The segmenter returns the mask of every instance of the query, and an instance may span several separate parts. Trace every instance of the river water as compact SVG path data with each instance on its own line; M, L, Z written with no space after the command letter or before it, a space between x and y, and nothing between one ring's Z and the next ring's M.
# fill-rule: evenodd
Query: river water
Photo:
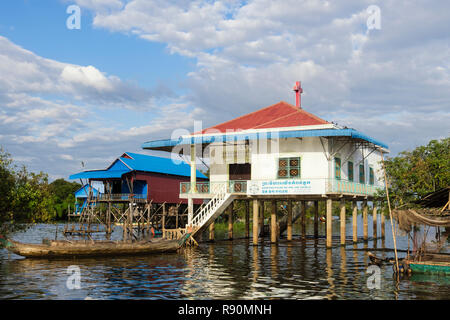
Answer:
M332 250L325 250L325 238L301 240L297 235L291 243L282 238L278 245L271 245L268 238L264 239L258 247L252 246L250 239L236 239L232 241L217 241L213 243L201 243L199 247L185 249L178 253L140 257L102 258L89 259L55 260L25 259L0 249L0 299L283 299L450 299L450 276L413 275L396 282L391 265L381 266L379 286L368 277L376 275L372 269L368 273L369 261L365 247L373 248L375 243L371 241L354 245L350 242L346 247L339 246L339 221L333 221L333 228L335 245ZM54 238L56 225L39 224L24 232L15 234L13 238L22 242L40 243L43 238ZM68 270L68 266L77 266L80 271L80 289L68 289L67 282L71 274ZM390 223L386 222L386 239L384 243L379 239L376 243L377 248L393 248ZM407 237L398 237L399 249L407 249ZM372 251L381 257L393 257L393 252ZM362 220L358 216L358 235L362 236ZM308 221L307 234L313 234L312 221ZM350 240L351 228L350 218L347 225L347 234ZM321 224L320 235L325 234L325 225ZM294 224L294 235L301 232ZM369 238L373 231L369 223ZM406 253L398 253L402 258Z

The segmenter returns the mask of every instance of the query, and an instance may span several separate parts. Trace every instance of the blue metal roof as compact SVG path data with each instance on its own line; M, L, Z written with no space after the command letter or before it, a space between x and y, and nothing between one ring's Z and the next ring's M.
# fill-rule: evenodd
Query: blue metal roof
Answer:
M311 137L347 136L357 139L361 139L374 144L383 148L388 149L387 145L360 132L354 129L314 129L312 130L300 130L278 131L274 131L250 133L245 133L219 134L215 134L192 137L188 137L176 139L157 140L153 141L145 142L142 146L143 149L158 149L166 147L173 147L177 145L188 145L193 143L198 144L209 144L215 142L224 142L248 140L253 140L273 138Z
M132 158L132 160L121 156L120 161L121 161L130 168L137 171L145 171L150 172L163 173L172 175L185 176L190 177L191 171L190 173L191 168L188 164L182 161L178 164L174 163L172 159L134 153L127 152L126 154ZM204 174L197 170L196 176L200 178L207 178Z
M69 179L97 179L116 178L121 178L122 175L126 173L132 171L130 170L93 170L91 171L85 171L69 176Z
M190 177L191 169L189 165L182 161L178 164L174 163L172 159L134 153L126 152L124 155L126 155L132 159L123 156L116 159L106 170L98 170L84 171L70 176L69 179L92 179L121 178L123 174L133 171L139 171L159 173ZM197 170L196 177L208 179L204 174Z

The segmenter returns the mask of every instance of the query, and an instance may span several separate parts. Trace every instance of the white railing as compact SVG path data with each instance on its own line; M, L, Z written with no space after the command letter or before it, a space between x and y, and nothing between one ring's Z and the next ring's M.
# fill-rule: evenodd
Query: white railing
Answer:
M216 190L217 192L211 200L205 205L198 210L192 221L192 225L197 227L201 227L216 211L226 200L230 195L230 194L226 192L226 184L222 184L217 186Z

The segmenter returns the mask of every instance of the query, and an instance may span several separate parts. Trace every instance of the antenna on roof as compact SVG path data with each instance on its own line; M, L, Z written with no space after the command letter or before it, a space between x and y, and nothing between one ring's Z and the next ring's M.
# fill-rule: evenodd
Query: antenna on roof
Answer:
M296 106L301 109L301 93L303 93L303 89L301 87L301 83L300 81L296 81L295 86L294 85L293 91L295 91L296 95Z

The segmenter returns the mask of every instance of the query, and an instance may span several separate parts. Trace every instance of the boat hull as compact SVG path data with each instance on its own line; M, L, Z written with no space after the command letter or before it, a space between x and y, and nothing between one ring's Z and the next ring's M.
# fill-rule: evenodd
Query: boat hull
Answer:
M113 256L136 255L145 255L170 252L176 252L180 246L177 240L154 239L150 242L127 243L108 241L96 241L92 242L88 241L73 242L63 241L53 241L46 244L26 244L10 240L11 245L6 248L16 254L29 258L65 258L84 257Z
M425 261L419 262L414 261L416 262L410 262L408 263L410 270L411 268L412 273L424 273L441 274L450 275L450 263L444 263L446 262L441 263L435 262L429 262Z

